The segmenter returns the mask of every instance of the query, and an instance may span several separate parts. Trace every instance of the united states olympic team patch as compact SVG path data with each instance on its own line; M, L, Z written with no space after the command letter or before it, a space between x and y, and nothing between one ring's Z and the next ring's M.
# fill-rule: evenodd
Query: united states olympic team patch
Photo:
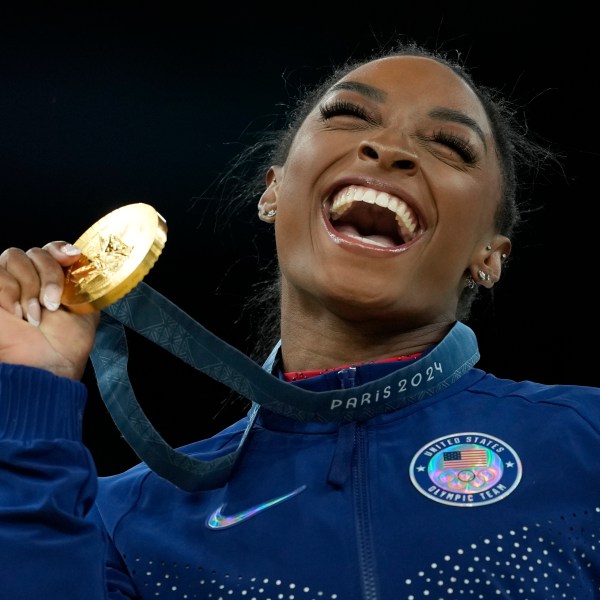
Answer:
M515 490L521 480L522 466L520 459L514 450L505 442L488 434L474 432L453 433L434 440L422 447L414 456L410 465L410 478L417 490L427 497L437 502L458 507L472 507L490 504L502 500Z

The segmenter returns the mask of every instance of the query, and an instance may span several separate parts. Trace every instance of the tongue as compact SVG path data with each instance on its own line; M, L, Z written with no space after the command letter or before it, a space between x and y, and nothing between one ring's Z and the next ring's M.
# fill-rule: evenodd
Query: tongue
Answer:
M375 234L362 236L354 226L347 224L341 224L337 229L338 232L350 237L355 238L367 243L371 243L375 245L389 247L395 247L395 242L391 237L379 234Z

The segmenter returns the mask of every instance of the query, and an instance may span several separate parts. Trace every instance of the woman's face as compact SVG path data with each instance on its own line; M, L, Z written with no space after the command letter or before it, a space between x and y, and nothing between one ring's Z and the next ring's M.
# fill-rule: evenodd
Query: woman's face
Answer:
M446 67L429 58L404 56L376 60L351 72L329 90L298 131L285 164L272 170L275 178L261 200L277 210L275 229L284 303L294 299L323 307L347 319L409 320L413 326L454 320L466 273L473 268L494 236L494 215L500 198L501 174L488 120L477 97L466 83Z

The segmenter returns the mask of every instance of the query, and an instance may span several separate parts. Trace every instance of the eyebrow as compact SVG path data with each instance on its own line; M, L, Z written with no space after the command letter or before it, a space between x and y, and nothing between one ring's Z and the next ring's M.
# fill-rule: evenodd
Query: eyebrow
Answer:
M332 86L329 91L331 92L341 90L355 91L363 95L368 98L378 102L382 102L387 98L387 93L380 89L363 83L347 80L345 81L339 82Z
M434 119L450 121L465 125L475 132L486 147L487 147L483 131L476 121L467 115L457 110L442 107L438 107L429 112L429 116ZM329 92L334 92L340 90L347 90L357 92L368 98L381 103L385 101L387 97L387 92L375 87L357 81L346 80L337 83L330 88Z

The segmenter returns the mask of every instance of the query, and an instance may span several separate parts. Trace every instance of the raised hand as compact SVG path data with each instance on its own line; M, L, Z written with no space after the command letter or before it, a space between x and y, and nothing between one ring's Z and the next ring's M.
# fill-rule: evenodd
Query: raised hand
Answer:
M64 281L64 269L77 261L80 255L79 249L63 241L53 241L40 248L35 247L25 251L18 248L9 248L0 253L0 362L20 364L49 370L57 375L77 379L82 376L92 347L100 313L76 314L60 305Z

